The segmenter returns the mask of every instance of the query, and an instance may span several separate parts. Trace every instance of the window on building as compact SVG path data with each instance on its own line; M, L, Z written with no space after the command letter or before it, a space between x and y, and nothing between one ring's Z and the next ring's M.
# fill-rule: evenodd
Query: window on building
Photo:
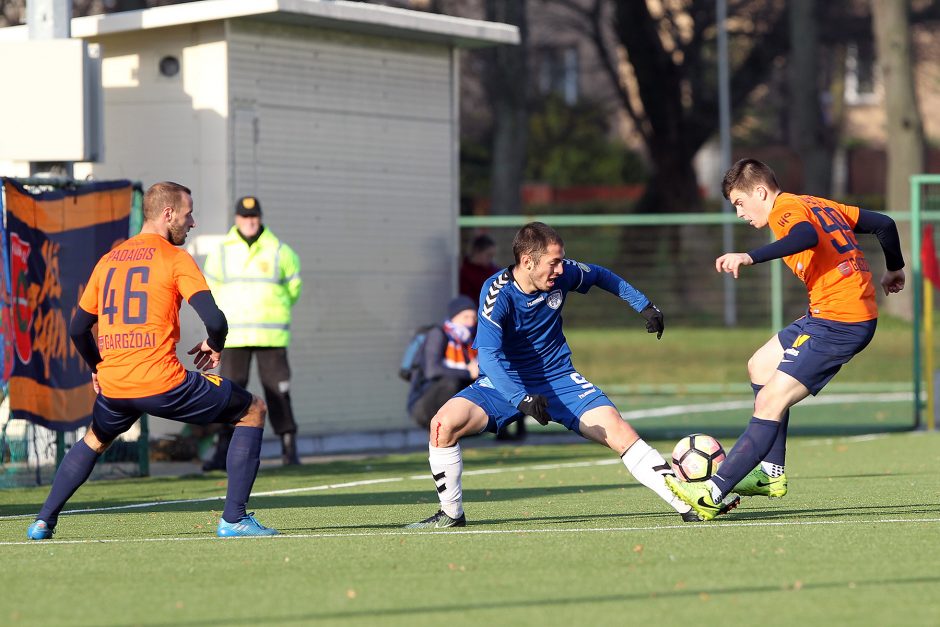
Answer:
M579 65L578 52L575 47L544 47L537 50L537 86L539 94L543 95L554 94L561 96L566 104L573 105L579 100Z
M862 105L878 103L878 99L876 91L877 83L877 69L875 51L872 41L848 44L846 53L845 102L851 105Z

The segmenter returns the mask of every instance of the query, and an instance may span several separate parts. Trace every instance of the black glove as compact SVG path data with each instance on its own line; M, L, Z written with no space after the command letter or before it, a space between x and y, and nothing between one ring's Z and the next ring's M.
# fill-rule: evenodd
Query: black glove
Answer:
M639 313L647 320L646 328L649 333L657 333L657 339L661 339L664 329L664 318L662 312L654 305L651 303Z
M543 395L526 395L522 401L516 406L524 415L533 417L538 423L544 426L548 424L551 420L548 410L548 401Z

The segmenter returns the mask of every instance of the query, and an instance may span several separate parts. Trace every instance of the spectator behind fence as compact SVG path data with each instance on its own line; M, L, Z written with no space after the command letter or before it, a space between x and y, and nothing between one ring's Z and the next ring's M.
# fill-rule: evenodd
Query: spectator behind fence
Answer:
M476 352L472 347L477 321L477 307L475 299L462 295L450 301L447 308L447 317L442 324L431 328L421 349L420 365L412 375L407 407L412 418L422 427L428 428L432 418L446 401L476 379L479 373Z
M484 282L500 269L494 263L496 248L494 240L486 234L480 234L473 239L470 246L469 254L464 258L459 271L459 293L472 299L474 303L479 303L480 293Z
M256 197L247 196L237 200L235 208L235 224L217 249L208 255L204 268L208 285L231 324L220 374L247 388L252 357L257 359L260 378L269 412L270 424L282 442L282 460L284 465L300 464L296 443L297 426L293 414L290 393L290 369L287 350L291 337L290 331L292 308L299 298L302 288L300 258L287 244L280 241L262 222L261 203ZM227 452L233 429L222 428L214 456L203 465L204 470L225 469Z

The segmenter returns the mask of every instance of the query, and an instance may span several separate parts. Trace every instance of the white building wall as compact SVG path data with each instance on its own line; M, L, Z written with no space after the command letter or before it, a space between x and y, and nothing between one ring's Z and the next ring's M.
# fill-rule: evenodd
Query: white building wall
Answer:
M75 165L75 176L80 179L90 174L99 179L127 178L141 182L146 187L161 180L172 180L190 187L193 191L198 233L218 231L225 227L228 216L229 195L227 185L228 92L225 68L226 48L223 22L208 22L200 24L106 36L91 39L103 45L102 79L104 91L105 155L101 163ZM165 56L174 56L180 60L180 73L167 78L159 73L159 60Z
M404 405L408 386L395 376L402 349L415 326L439 319L455 289L457 250L455 71L448 47L249 20L228 21L231 166L228 174L231 199L248 192L259 195L266 225L298 251L303 264L304 294L295 309L290 357L293 372L292 397L302 435L409 427Z

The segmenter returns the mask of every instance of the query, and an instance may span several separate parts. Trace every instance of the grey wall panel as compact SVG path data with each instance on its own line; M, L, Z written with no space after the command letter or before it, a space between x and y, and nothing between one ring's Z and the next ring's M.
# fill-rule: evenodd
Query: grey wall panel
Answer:
M295 310L291 358L294 375L292 392L302 435L406 427L409 423L404 407L407 385L395 376L400 354L414 326L439 319L453 291L457 257L453 99L453 70L448 48L249 21L235 21L228 30L231 110L257 116L256 133L249 132L243 119L232 128L232 192L256 185L267 225L301 254L305 291ZM250 155L257 155L254 169L249 166Z

